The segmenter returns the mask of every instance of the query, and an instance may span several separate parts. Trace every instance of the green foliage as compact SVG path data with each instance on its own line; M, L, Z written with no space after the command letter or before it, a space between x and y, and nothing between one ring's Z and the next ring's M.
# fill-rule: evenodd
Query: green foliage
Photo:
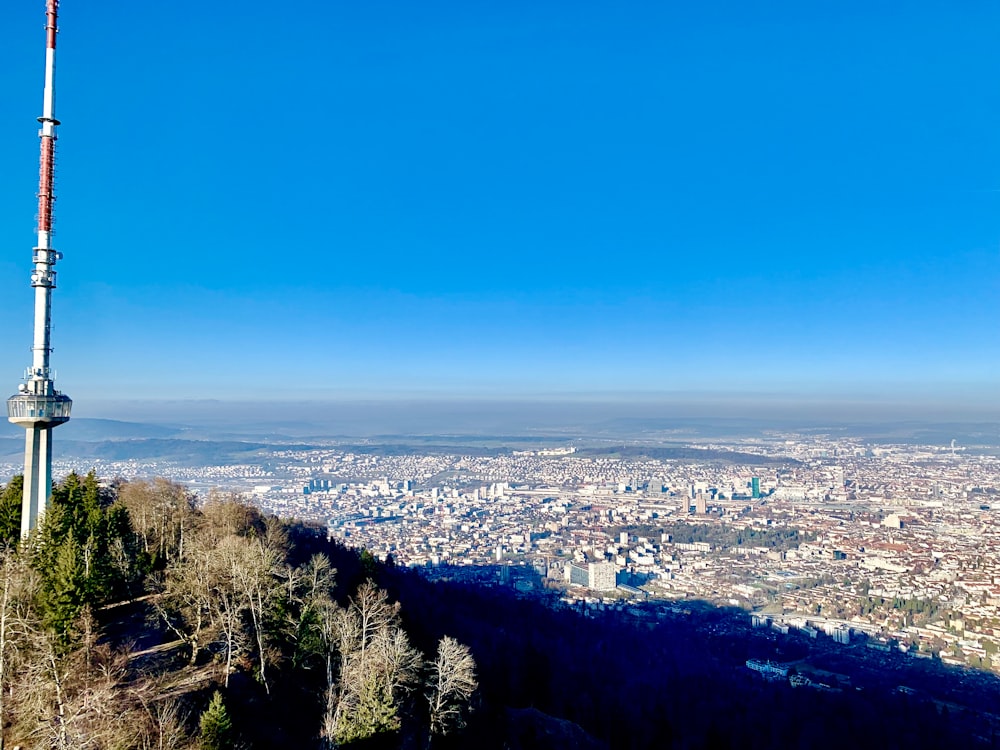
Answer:
M394 732L399 729L400 724L391 688L375 674L368 674L358 695L358 703L350 713L349 719L345 721L338 727L337 740L342 743L365 739L387 732Z
M368 580L372 580L377 572L378 566L378 562L372 553L367 549L362 549L360 557L365 579Z
M228 750L234 747L234 732L231 719L225 706L221 693L216 690L206 710L202 714L199 720L201 748L205 750Z
M69 696L91 688L77 681L80 666L100 663L105 675L126 675L125 660L116 666L95 651L103 646L96 613L106 603L133 597L147 589L159 593L152 603L168 630L191 644L192 666L213 642L225 645L225 685L235 671L257 677L270 706L284 700L269 684L280 679L283 693L300 680L302 697L322 691L323 717L313 730L329 742L395 742L407 726L418 727L417 711L426 708L421 680L428 667L403 630L396 604L371 580L384 574L378 560L368 551L343 555L352 580L367 578L344 609L337 604L337 584L330 556L334 549L313 533L298 539L313 555L293 554L288 528L234 496L214 496L200 510L193 507L184 488L164 483L105 490L92 472L85 476L71 474L55 486L42 522L27 540L20 542L21 479L16 479L0 490L0 553L5 533L15 544L11 548L32 587L25 605L31 610L32 626L18 629L19 637L44 639L51 657L39 673L56 675ZM199 746L208 750L237 747L236 731L221 693L216 692L199 718ZM129 729L107 747L133 747L130 731L188 741L185 719L167 704L154 709L133 706L147 726ZM94 710L106 717L133 700L115 685L99 695L104 702ZM4 677L0 671L0 697L4 696ZM30 710L23 721L38 723Z
M0 496L0 545L7 547L16 545L20 538L23 489L23 475L15 475L4 488Z
M133 534L127 512L122 508L109 505L99 486L96 476L92 472L82 479L73 472L54 488L51 500L31 550L31 564L42 579L42 608L46 624L67 639L73 622L85 606L96 607L114 598L126 595L137 587L140 573L135 562L136 554Z
M87 602L85 573L78 544L73 537L69 536L56 548L55 563L47 572L43 579L43 613L45 624L65 639L68 635L71 627Z

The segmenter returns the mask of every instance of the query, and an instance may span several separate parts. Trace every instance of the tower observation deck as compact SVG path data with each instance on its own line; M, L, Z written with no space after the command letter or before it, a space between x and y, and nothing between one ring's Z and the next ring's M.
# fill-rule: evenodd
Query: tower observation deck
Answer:
M34 290L34 332L32 350L32 363L16 393L7 400L8 420L26 429L26 439L22 517L22 535L26 535L36 527L45 510L52 488L51 430L70 419L72 400L55 389L54 376L50 368L51 298L56 279L55 264L62 256L51 245L54 200L54 179L56 128L59 124L54 115L54 80L58 6L60 0L47 0L46 15L46 56L43 113L39 118L41 147L38 201L38 240L33 252L34 269L31 275L31 285Z

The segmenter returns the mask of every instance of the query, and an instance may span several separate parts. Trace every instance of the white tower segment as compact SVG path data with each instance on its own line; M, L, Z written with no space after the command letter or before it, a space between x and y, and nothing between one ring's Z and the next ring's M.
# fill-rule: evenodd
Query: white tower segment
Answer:
M59 124L54 115L55 91L54 80L58 6L59 0L47 0L46 17L46 59L43 112L40 118L40 169L38 199L38 237L33 256L34 269L31 276L31 285L34 289L34 330L32 350L32 363L17 393L7 400L8 420L26 429L26 440L22 521L22 534L26 535L37 525L51 494L52 476L51 429L69 420L72 404L70 398L54 389L54 378L50 369L51 295L56 280L55 263L62 255L52 248L56 128Z

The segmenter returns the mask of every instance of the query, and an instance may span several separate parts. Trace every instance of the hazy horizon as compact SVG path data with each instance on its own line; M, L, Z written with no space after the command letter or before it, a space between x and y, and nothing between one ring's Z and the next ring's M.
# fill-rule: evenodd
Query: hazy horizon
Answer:
M630 422L637 431L650 428L669 429L672 422L687 424L727 424L738 428L742 422L747 429L818 429L825 426L906 424L937 425L1000 422L1000 406L993 404L988 408L976 402L933 403L927 400L822 400L772 394L761 395L731 394L726 398L665 395L620 394L616 400L595 394L588 398L564 394L557 398L540 394L532 398L445 398L440 396L354 399L222 400L150 400L90 401L80 406L76 417L208 427L237 431L282 425L302 435L314 430L329 434L407 434L420 435L466 431L481 434L530 434L546 432L588 432L613 428L615 433L627 432Z

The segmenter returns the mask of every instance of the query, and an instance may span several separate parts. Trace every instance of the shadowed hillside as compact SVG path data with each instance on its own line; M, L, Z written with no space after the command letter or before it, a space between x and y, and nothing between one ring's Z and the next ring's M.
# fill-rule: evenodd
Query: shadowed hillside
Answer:
M852 662L814 654L808 639L782 638L750 629L744 613L693 602L582 609L563 606L556 595L526 598L508 588L429 580L417 572L329 542L323 529L264 516L234 496L213 496L199 508L183 487L163 480L102 487L94 476L70 476L57 487L40 531L18 542L19 477L0 492L0 536L4 540L0 584L0 714L6 746L113 748L287 748L593 748L842 747L846 736L854 748L989 747L994 743L1000 685L995 676L888 656ZM749 658L811 665L812 673L851 672L848 682L795 688L787 681L766 683L743 666Z

